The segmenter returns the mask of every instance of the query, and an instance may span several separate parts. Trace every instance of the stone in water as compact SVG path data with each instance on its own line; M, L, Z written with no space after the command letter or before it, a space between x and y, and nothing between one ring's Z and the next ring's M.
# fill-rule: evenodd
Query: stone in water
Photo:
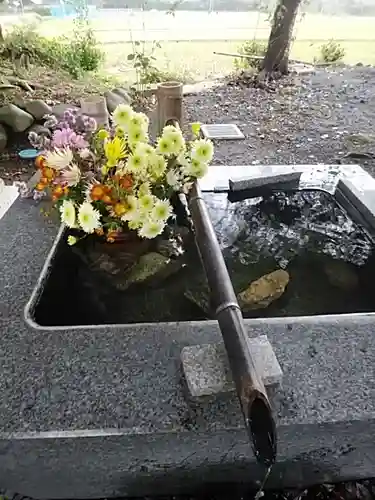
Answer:
M289 275L287 271L279 269L266 275L251 283L247 289L238 294L237 298L241 309L248 310L262 309L267 307L274 301L281 297L285 290L289 282Z

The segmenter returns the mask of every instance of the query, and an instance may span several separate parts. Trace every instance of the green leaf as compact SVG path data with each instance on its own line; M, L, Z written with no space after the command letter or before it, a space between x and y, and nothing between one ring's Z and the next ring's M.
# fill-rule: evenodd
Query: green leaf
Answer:
M128 54L127 59L128 60L130 60L128 61L134 60L135 56L135 54L131 53L132 54Z

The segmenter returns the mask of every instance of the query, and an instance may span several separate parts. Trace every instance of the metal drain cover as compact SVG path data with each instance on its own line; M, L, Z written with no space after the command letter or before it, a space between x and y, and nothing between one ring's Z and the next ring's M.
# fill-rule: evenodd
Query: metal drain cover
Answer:
M204 137L208 139L220 139L233 140L244 139L244 134L240 130L237 125L233 124L207 124L201 126L201 130Z

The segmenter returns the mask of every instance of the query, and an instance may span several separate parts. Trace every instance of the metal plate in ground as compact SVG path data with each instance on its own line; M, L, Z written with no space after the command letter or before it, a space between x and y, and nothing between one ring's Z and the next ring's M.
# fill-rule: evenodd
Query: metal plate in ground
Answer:
M210 139L218 139L233 140L244 139L244 134L240 130L237 125L233 124L207 124L201 126L201 131L205 138Z

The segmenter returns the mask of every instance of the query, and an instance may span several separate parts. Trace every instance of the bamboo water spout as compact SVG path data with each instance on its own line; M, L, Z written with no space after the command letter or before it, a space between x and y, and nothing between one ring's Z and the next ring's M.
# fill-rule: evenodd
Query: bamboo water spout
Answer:
M250 436L254 453L257 461L268 467L273 464L276 458L276 430L271 408L262 379L257 372L253 358L248 346L247 336L243 319L222 254L220 247L205 204L198 186L195 183L188 197L188 204L193 222L196 236L196 242L211 292L212 298L227 354L233 378L235 384L246 426Z

